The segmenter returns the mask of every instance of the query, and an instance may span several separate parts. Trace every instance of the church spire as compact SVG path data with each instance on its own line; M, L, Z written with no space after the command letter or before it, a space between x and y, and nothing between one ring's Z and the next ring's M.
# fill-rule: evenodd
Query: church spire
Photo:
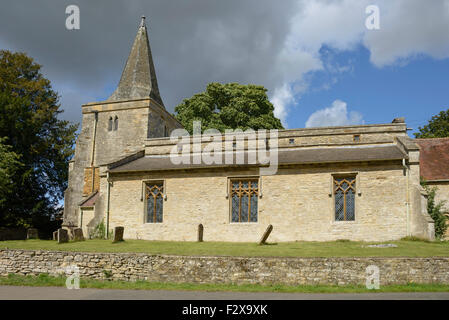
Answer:
M142 16L141 22L127 61L118 86L112 95L109 97L108 101L121 100L125 100L145 98L151 98L163 106L163 103L158 88L156 75L149 43L147 30L144 16Z

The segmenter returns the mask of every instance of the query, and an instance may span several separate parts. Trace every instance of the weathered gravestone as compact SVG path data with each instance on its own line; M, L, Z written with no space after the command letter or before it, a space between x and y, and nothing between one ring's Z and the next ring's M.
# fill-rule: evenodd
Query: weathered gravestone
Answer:
M38 239L38 229L34 228L29 228L27 231L27 239Z
M75 228L73 232L74 234L74 241L84 241L83 230L80 228Z
M203 238L204 228L202 224L199 224L198 227L198 242L203 242Z
M58 231L54 231L53 234L53 240L58 240Z
M119 227L115 227L114 232L114 238L113 242L118 242L123 241L124 227L122 226L117 226Z
M266 243L266 241L273 229L273 226L270 224L267 228L259 242L259 245L262 245Z
M57 233L58 243L65 243L69 241L69 237L68 232L66 229L61 229L63 228L59 229L58 230L58 235Z

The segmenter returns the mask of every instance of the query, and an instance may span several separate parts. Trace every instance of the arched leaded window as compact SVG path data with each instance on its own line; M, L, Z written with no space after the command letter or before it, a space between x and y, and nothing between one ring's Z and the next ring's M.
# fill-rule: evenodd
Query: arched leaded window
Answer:
M118 118L119 117L115 116L114 121L114 130L115 132L118 128Z
M159 182L151 182L146 183L145 189L146 201L146 223L163 223L163 208L164 190L164 186L163 181Z
M113 121L112 117L109 117L108 126L108 131L111 131L113 126Z
M246 222L258 222L258 198L259 192L258 183L258 179L240 179L238 180L231 180L231 200L231 222L235 223Z
M351 177L334 177L334 186L335 208L335 221L355 221L355 205L356 183L356 176Z

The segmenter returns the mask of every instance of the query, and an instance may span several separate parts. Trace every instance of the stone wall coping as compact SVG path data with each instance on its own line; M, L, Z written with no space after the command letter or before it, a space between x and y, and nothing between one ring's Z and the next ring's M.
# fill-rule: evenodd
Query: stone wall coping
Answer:
M351 125L341 126L313 127L305 128L278 129L278 138L304 138L316 136L352 135L357 134L369 134L392 133L400 133L404 132L405 124L394 124L388 123L386 124ZM170 137L160 137L156 138L146 138L146 146L154 146L176 144L176 143L170 141ZM234 136L243 135L245 136L249 133L243 132L234 132L227 134L223 133L206 135L208 137L221 136L223 141L227 135ZM199 135L189 135L188 137L192 139L199 138L206 138L201 134ZM177 136L177 138L182 138L182 136Z
M54 254L77 255L96 255L105 256L109 255L126 256L140 256L170 258L208 259L215 259L228 258L240 260L243 259L268 259L291 260L339 260L343 261L350 260L354 261L361 260L389 260L393 259L400 260L448 260L449 263L449 256L412 257L402 256L375 256L353 257L307 257L275 256L241 256L219 255L212 256L202 255L180 255L158 254L143 253L123 252L94 252L72 251L35 250L0 248L0 252L16 252L40 254Z

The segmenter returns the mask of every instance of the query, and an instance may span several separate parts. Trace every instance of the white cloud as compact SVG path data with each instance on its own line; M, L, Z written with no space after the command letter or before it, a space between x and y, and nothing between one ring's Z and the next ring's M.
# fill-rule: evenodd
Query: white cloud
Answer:
M308 84L304 77L307 73L322 70L331 73L340 73L350 71L352 67L335 64L327 57L323 59L319 52L324 43L341 50L352 49L361 38L360 28L353 28L358 24L364 26L363 3L350 0L336 2L307 0L298 2L298 13L290 20L290 30L287 36L282 49L278 54L275 65L276 72L280 74L277 79L280 83L272 93L271 100L275 107L275 114L287 125L286 120L291 106L297 105L301 94L306 91ZM353 11L356 6L360 14L347 15L348 11ZM338 81L334 76L332 82ZM324 83L323 87L329 85Z
M373 4L371 0L340 0L336 1L320 0L303 0L297 14L291 21L291 29L286 41L287 47L305 50L312 55L316 55L323 45L327 45L338 50L352 50L360 43L370 50L372 63L379 67L394 64L399 61L412 58L418 54L425 54L437 59L449 58L449 0L434 0L430 1L416 0L378 0L376 4L380 11L380 30L368 30L365 26L365 21L368 16L365 11L366 6Z
M288 126L287 118L289 105L293 105L297 103L296 96L305 91L307 87L307 84L302 77L307 73L313 71L322 70L323 66L319 58L307 52L299 50L292 50L291 48L285 47L278 56L276 60L276 66L275 68L278 80L281 85L275 88L271 97L271 101L275 107L274 115L283 121L284 126Z
M43 71L62 94L63 107L67 110L66 116L73 120L80 121L80 103L90 101L92 95L101 100L108 97L118 82L142 14L149 14L150 41L160 90L167 109L171 110L184 99L204 90L209 82L232 82L261 84L268 88L271 100L275 104L276 112L285 123L298 104L305 90L321 91L331 87L355 67L356 63L337 61L334 51L352 51L363 45L369 50L371 62L378 67L401 65L421 55L442 59L449 57L449 0L285 0L281 1L257 0L240 1L237 6L234 1L174 0L135 1L131 4L122 2L78 0L81 10L81 29L75 32L65 30L63 17L66 4L52 0L26 1L3 0L0 4L0 47L25 51L43 66ZM367 30L365 7L376 3L380 9L380 30ZM311 84L309 74L321 72L320 82ZM330 46L329 55L324 52L323 45Z
M288 45L292 47L301 48L305 49L310 52L318 52L324 43L340 50L347 50L351 49L362 39L362 35L364 30L365 10L368 0L342 0L338 1L314 0L306 0L301 2L302 7L295 17L291 21L291 29L287 41Z
M286 120L288 112L287 108L290 103L294 102L294 99L292 90L289 85L285 83L282 87L276 88L272 97L271 96L271 101L275 107L274 111L274 115L281 120L285 127L287 122Z
M365 26L365 21L368 16L365 11L366 6L373 4L372 0L298 0L297 12L290 21L290 30L285 40L283 49L279 52L275 69L283 75L279 80L271 100L282 116L281 120L287 119L289 110L293 109L298 102L302 91L291 90L287 96L284 89L298 82L307 87L307 83L304 79L304 75L308 72L323 70L327 73L335 73L330 84L338 82L338 74L344 72L351 72L352 66L342 66L320 54L320 49L325 45L337 50L343 51L354 50L360 45L365 46L370 52L370 61L379 68L390 65L396 65L401 66L421 55L427 55L436 59L449 58L449 0L434 0L430 1L416 0L379 0L374 3L380 7L380 30L368 30ZM321 88L326 88L330 83L325 83Z
M363 43L371 52L371 62L379 67L390 65L413 59L416 55L424 54L436 59L443 59L449 57L449 1L445 0L434 0L430 1L410 0L384 1L379 2L380 14L380 30L365 32Z
M356 111L352 111L348 113L347 107L347 103L343 101L339 100L335 100L330 107L319 110L315 112L310 116L306 122L306 127L336 126L362 124L364 124L364 122L362 114Z

